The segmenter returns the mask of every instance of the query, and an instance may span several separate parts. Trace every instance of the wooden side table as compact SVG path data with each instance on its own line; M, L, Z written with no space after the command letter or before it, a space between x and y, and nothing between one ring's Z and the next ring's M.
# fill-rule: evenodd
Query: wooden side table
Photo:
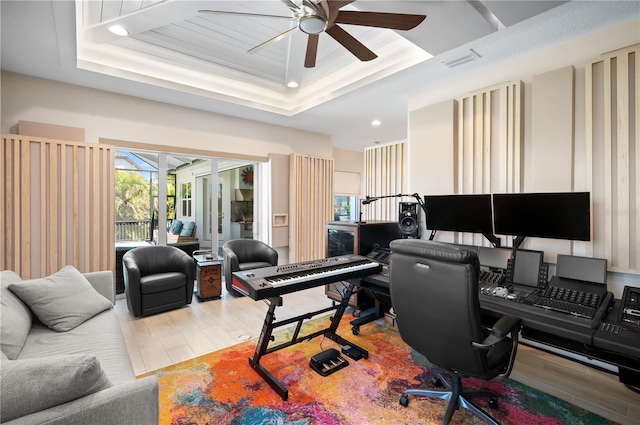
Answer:
M196 294L200 300L206 300L221 298L222 272L222 263L218 260L210 260L200 261L196 258L197 263L196 268Z

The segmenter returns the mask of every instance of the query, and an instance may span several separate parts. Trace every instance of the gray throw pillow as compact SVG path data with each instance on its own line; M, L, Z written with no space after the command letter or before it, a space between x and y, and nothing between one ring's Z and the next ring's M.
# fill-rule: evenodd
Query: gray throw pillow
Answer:
M44 278L23 281L9 285L9 289L21 299L45 325L54 330L61 332L71 330L97 314L112 307L112 303L106 298L96 291L86 278L76 269L72 266L66 266L54 274Z
M35 359L15 360L4 360L0 365L0 403L2 407L0 414L0 422L5 422L58 405L65 403L110 387L111 383L108 378L103 372L99 363L95 356L83 355L61 355Z
M28 307L12 292L8 288L11 283L20 282L22 278L13 271L2 271L0 274L0 350L10 359L16 359L21 351L32 325L32 314Z

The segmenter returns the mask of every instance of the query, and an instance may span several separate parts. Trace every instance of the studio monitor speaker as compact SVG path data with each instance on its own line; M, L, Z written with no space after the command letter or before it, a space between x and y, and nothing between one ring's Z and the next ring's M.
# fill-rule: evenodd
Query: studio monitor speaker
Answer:
M398 226L400 235L404 238L419 238L420 220L418 203L412 202L400 202L399 205Z

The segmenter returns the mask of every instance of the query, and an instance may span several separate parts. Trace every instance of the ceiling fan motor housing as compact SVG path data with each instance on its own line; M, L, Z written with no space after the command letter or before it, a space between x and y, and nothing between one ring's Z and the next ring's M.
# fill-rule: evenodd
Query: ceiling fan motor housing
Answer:
M323 17L315 15L311 15L307 16L304 16L299 19L298 28L303 32L307 34L319 34L325 30L327 25L327 21Z

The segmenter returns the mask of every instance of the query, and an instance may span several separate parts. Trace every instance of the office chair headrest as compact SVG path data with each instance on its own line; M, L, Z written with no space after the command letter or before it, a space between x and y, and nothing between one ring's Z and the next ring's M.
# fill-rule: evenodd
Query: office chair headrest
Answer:
M476 253L471 251L465 250L450 244L426 240L414 239L398 239L390 242L390 248L393 256L394 253L431 258L446 262L464 264L470 264L479 263L478 258Z

